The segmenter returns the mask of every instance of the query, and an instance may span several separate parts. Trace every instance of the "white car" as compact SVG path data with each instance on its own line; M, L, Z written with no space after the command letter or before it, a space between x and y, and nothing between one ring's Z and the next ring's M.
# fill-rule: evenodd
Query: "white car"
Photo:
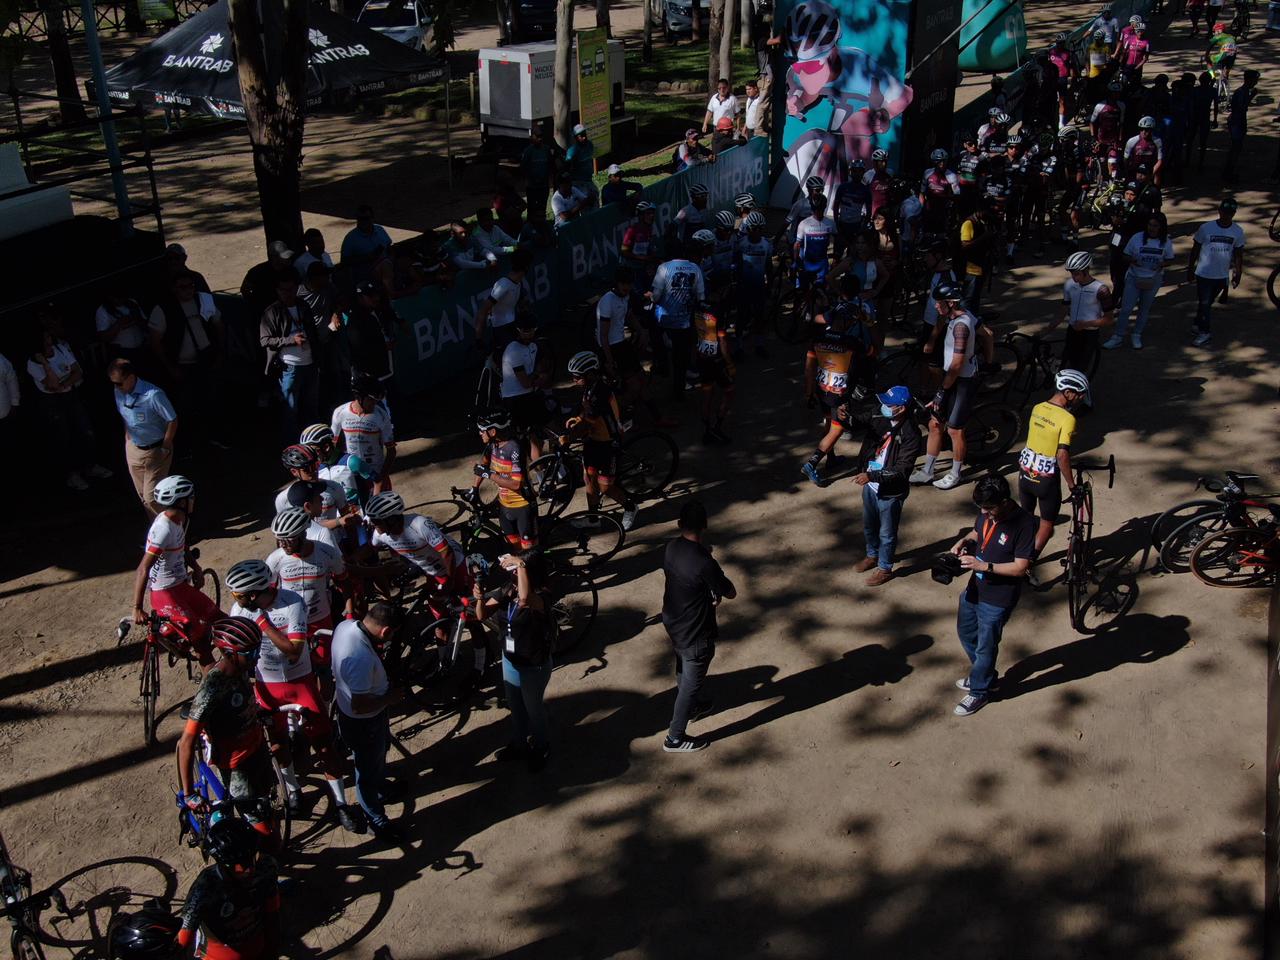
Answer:
M424 50L426 37L431 21L418 0L368 0L356 18L357 22L417 50Z

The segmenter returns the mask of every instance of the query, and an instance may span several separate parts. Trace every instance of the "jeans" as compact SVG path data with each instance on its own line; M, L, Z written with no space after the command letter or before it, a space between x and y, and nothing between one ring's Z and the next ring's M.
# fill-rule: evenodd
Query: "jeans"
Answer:
M959 603L957 619L957 632L963 649L971 662L969 681L969 695L986 697L997 676L996 664L1003 628L1011 615L1013 607L1001 607L985 602L972 602L962 593Z
M280 377L280 387L285 403L283 430L287 442L295 442L301 428L315 419L318 406L319 372L316 364L296 365L285 364Z
M878 566L887 571L892 569L899 524L905 498L882 498L866 484L863 488L863 515L867 557L878 560Z
M513 730L513 740L522 744L529 742L535 750L545 750L549 744L548 723L544 700L545 691L551 676L552 664L550 660L540 667L518 667L504 656L502 660L502 672L507 704L510 711Z
M1213 303L1227 287L1228 280L1224 279L1210 279L1197 276L1196 281L1197 299L1198 303L1194 326L1196 331L1202 333L1211 333L1211 316Z
M1141 335L1147 323L1150 310L1160 286L1160 278L1158 274L1149 290L1139 290L1131 273L1126 275L1119 313L1116 322L1115 335L1121 337L1126 335L1130 313L1136 305L1138 310L1133 331L1133 335Z
M381 826L388 823L384 803L386 754L390 738L388 713L384 710L372 718L353 718L338 710L338 725L343 741L351 751L354 764L356 795L371 824Z
M684 739L688 722L698 703L698 697L715 654L714 641L707 640L698 642L688 648L675 650L675 667L677 683L677 694L672 718L667 737L672 740Z

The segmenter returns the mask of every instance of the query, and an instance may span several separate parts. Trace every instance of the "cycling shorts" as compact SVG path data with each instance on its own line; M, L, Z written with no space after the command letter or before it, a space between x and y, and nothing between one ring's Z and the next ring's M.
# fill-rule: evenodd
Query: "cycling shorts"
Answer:
M848 395L831 393L825 390L818 390L822 405L825 409L825 419L828 425L838 425L844 428L851 427L851 418L848 406Z
M734 383L734 377L729 371L727 365L722 358L704 356L700 354L696 358L696 367L700 385L705 388L709 388L714 385L718 385L724 388L731 388Z
M191 584L185 581L163 589L151 589L150 594L151 609L156 613L168 618L187 628L188 637L197 653L209 654L211 650L209 635L209 626L215 620L224 616L213 599Z
M587 473L609 481L616 476L618 471L618 446L612 441L606 441L586 439L583 446L583 463Z
M806 291L814 284L820 286L825 283L829 267L825 262L817 265L801 262L797 267L795 278L795 285L798 290Z
M968 420L973 407L976 390L976 378L959 378L944 394L943 400L939 408L933 411L932 418L944 421L949 429L962 429Z
M499 504L499 514L500 526L508 545L527 550L537 545L537 513L532 503L521 507L509 507Z
M1060 477L1056 474L1035 478L1020 474L1018 484L1018 498L1021 506L1027 512L1037 515L1041 521L1053 522L1057 520L1062 501Z
M276 682L267 682L260 679L254 684L256 700L265 710L272 711L271 722L272 733L282 742L288 731L288 715L277 709L291 703L305 708L303 728L309 740L315 743L318 738L331 738L333 727L320 694L315 674L307 674L292 681Z
M240 763L229 771L224 771L228 793L237 802L236 807L251 824L267 824L271 819L270 799L276 790L277 782L269 751L264 741L258 749L243 758Z
M629 340L624 340L614 344L610 344L610 348L618 376L624 380L643 373L639 352L633 341Z

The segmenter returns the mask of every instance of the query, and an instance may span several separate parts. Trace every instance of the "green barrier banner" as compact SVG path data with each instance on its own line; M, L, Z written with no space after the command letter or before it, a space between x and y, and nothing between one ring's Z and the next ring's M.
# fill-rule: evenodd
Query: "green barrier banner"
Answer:
M474 319L491 285L506 272L502 269L462 271L451 289L433 287L393 303L396 313L408 324L395 345L395 371L398 384L405 392L415 392L449 380L465 371L469 345L474 339ZM606 289L618 265L622 238L630 221L619 205L611 205L584 216L557 232L555 247L538 251L525 281L524 294L542 324L577 320L576 306ZM761 137L721 153L716 163L703 165L651 184L644 191L644 198L658 206L657 229L662 232L688 200L688 188L694 183L704 183L710 190L708 211L732 210L734 197L747 192L763 207L768 195L768 139Z

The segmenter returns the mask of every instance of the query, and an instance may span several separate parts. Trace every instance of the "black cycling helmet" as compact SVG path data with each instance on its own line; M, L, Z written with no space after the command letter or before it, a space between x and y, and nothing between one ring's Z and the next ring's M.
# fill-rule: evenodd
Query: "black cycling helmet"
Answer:
M177 934L181 927L180 919L159 908L147 908L135 914L121 913L111 919L108 934L108 960L177 960L184 952L177 942Z
M385 388L379 379L369 374L356 372L352 377L351 384L352 393L358 396L366 396L381 399L385 394Z
M252 864L257 853L258 847L257 835L251 826L242 818L227 816L210 825L206 834L205 849L209 856L220 866L248 866Z
M961 302L964 298L963 293L960 287L950 283L943 282L938 285L933 294L934 300L940 302Z
M972 497L974 504L981 508L992 508L1010 499L1010 486L1008 481L1003 475L993 474L984 477L976 483Z
M295 444L287 447L282 452L281 459L284 466L289 469L314 470L319 467L319 456L311 447L300 444Z

